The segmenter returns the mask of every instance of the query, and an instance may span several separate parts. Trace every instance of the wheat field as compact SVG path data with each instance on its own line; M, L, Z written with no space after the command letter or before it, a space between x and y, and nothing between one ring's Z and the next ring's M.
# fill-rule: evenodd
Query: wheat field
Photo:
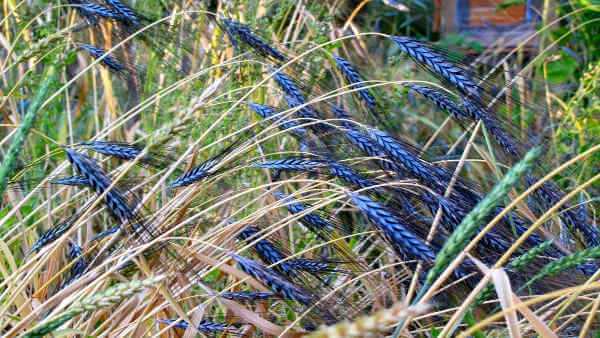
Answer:
M600 334L600 260L600 231L597 226L600 156L600 120L599 5L592 0L542 1L541 23L526 41L515 47L498 49L456 37L441 37L430 31L433 1L297 1L89 0L47 1L3 0L0 19L0 110L3 120L0 135L0 333L7 337L195 337L594 337Z

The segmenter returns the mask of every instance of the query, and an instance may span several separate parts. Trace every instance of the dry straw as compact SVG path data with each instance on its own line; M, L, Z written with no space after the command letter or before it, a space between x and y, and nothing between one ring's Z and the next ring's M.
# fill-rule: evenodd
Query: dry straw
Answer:
M397 137L386 131L358 128L343 109L343 96L336 96L338 107L334 106L331 111L323 110L324 104L312 104L310 97L317 94L319 86L308 86L303 83L309 77L302 73L282 72L287 65L277 70L269 66L270 75L280 88L288 105L295 118L291 119L277 108L249 102L250 96L259 86L255 87L242 97L200 136L183 155L168 162L169 170L167 174L178 172L176 179L169 184L169 189L196 184L198 189L186 189L173 198L166 195L151 206L158 206L157 213L148 218L153 222L140 222L145 209L139 211L125 199L125 194L113 186L113 178L91 158L70 148L66 150L70 162L80 175L51 182L57 184L86 186L105 199L107 209L122 223L94 237L92 241L126 230L125 223L138 228L150 223L166 233L151 238L162 242L148 249L148 253L162 252L171 245L171 238L177 239L176 245L198 240L198 246L190 247L202 262L215 267L219 263L204 246L204 238L191 238L186 234L185 242L178 236L166 236L197 220L224 203L243 196L245 192L223 198L223 202L214 200L207 200L201 204L194 204L194 199L203 199L202 189L215 186L206 179L231 170L224 167L241 153L242 140L247 140L246 134L218 154L195 166L190 164L187 171L177 168L200 143L238 105L248 101L249 109L254 111L268 122L290 133L305 145L299 149L319 153L318 140L329 146L324 137L309 144L315 138L311 133L323 136L323 132L337 130L319 120L324 116L321 112L332 113L339 119L340 133L326 134L347 138L352 145L376 160L382 169L395 173L397 178L404 178L418 181L413 185L424 184L430 187L418 187L411 196L399 189L384 188L390 177L382 175L376 179L362 176L361 171L355 171L353 167L359 168L360 163L349 166L339 163L337 159L344 163L347 153L335 149L311 158L287 158L279 160L266 161L260 144L256 144L262 160L249 166L277 170L299 171L323 174L343 181L345 185L363 189L365 194L350 193L351 200L365 217L378 231L385 235L387 241L395 250L399 259L420 261L427 268L431 268L419 295L413 298L413 291L421 278L414 278L406 302L375 313L389 299L386 293L379 296L377 292L384 289L394 297L395 286L400 284L395 275L390 279L388 274L382 274L385 284L372 288L366 277L380 269L370 270L352 280L353 284L334 285L337 291L348 285L349 299L358 300L354 304L346 303L344 297L327 303L328 308L320 307L317 311L330 326L333 321L333 313L344 312L344 318L354 317L360 310L371 311L371 315L320 329L308 336L313 337L364 337L385 335L397 323L424 313L430 309L424 303L429 300L418 301L425 291L441 291L431 285L441 284L446 279L438 277L456 257L462 257L476 232L493 216L503 211L498 206L542 152L539 148L531 150L520 163L515 165L486 197L462 178L451 193L452 187L455 183L451 172L425 160L420 151L411 145L412 141ZM209 295L219 297L222 304L228 307L228 299L246 302L263 301L273 298L314 308L330 296L321 297L322 292L300 278L302 274L344 273L335 264L346 263L351 264L358 255L367 259L369 266L386 268L387 260L394 260L387 255L376 258L374 254L386 251L380 247L380 241L373 241L363 235L353 247L357 252L346 262L338 262L324 258L306 259L300 256L303 252L297 254L300 258L292 258L290 253L274 239L260 236L259 228L247 227L240 235L241 239L247 241L262 259L262 263L231 253L232 257L244 274L225 264L222 269L227 274L237 275L238 279L247 278L246 282L259 290L259 284L266 286L271 292L243 291L221 292L217 291L222 285L211 285ZM510 154L512 159L520 159L525 147L510 133L503 131L501 121L494 114L494 110L485 107L482 96L486 94L482 85L474 82L468 67L452 62L446 54L427 43L404 37L390 37L400 49L446 84L456 88L457 97L437 88L413 84L407 86L459 120L473 120L482 122L506 154ZM119 284L75 303L65 309L56 310L40 324L26 332L25 337L36 337L50 334L71 322L77 323L77 317L103 308L110 307L129 298L135 304L135 293L159 283L163 278L157 277L148 280ZM151 148L170 140L171 134L187 128L184 124L191 123L193 115L206 107L215 106L235 97L229 95L216 96L209 106L205 94L187 112L182 120L161 130L160 139L146 148L125 143L97 141L83 143L78 145L82 148L124 160L133 160L157 168L157 157L149 152ZM335 218L305 203L299 198L300 194L285 195L281 191L287 191L292 185L274 187L256 186L252 180L247 186L249 192L261 191L266 194L265 189L275 189L273 194L281 201L277 206L285 206L308 228L316 233L320 240L338 240L337 233L343 230ZM149 21L119 0L106 0L100 5L81 0L68 0L88 22L88 27L108 20L117 34L130 33ZM242 44L253 49L273 65L279 65L289 59L268 41L264 40L248 26L227 18L220 18L216 22L229 36L233 44L237 46ZM4 191L5 182L33 124L37 112L53 79L49 78L44 83L14 137L13 143L0 170L0 193ZM528 223L514 212L503 218L502 228L487 232L480 246L491 252L500 254L519 245L510 246L514 237L506 231L510 222L518 235L526 232ZM372 114L378 105L361 75L352 64L337 56L333 56L338 68L349 85ZM526 283L525 287L547 276L556 274L584 263L589 259L600 257L600 250L597 246L568 256L558 258L541 269L537 275ZM78 47L95 58L96 62L121 75L137 71L129 56L122 61L99 47L83 44ZM549 253L553 242L543 242L541 237L530 235L528 244L533 242L539 245L512 261L507 270L511 272L525 269L540 255ZM439 241L430 242L423 237L421 218L429 222L426 207L432 215L438 214L432 225L433 230L441 219L450 235L441 251ZM84 250L77 245L71 244L69 254L71 268L70 277L63 286L80 277L87 269ZM195 332L191 324L198 322L195 317L192 322L184 313L181 305L166 293L165 298L181 319L157 320L173 327L187 329L186 337ZM73 222L81 213L77 214L44 234L36 243L33 250L37 250L63 236L73 226ZM209 231L202 231L207 228L202 224L200 228L193 225L195 232L208 236L206 243L220 248L219 240L234 233L208 224ZM148 310L136 325L124 326L122 334L127 335L138 334L138 326L155 316L164 306L167 302ZM202 321L196 329L208 333L221 332L234 333L228 330L228 324ZM548 204L558 204L562 198L560 191L547 188L539 190ZM236 217L237 213L247 216L251 223L255 221L252 216L261 214L268 209L248 210L244 207L225 217ZM583 226L587 218L584 211L581 217L566 214L571 227ZM189 265L175 253L171 259L189 267L193 267L194 278L206 276L197 274L196 261ZM248 321L266 334L279 331L277 325L263 326ZM167 179L166 174L144 199L150 201ZM140 260L140 268L151 272L154 263L160 260ZM34 275L44 270L40 262L34 273L28 274L29 284L37 285ZM92 329L98 332L115 332L102 330L111 323L110 318ZM38 53L57 37L52 36L34 49ZM17 303L13 300L0 309L0 313L8 313ZM233 85L229 94L234 93L246 87L235 87L239 85L232 76ZM230 78L228 74L236 74L237 68L228 71L216 84ZM276 314L267 320L278 321L282 318L268 307L269 314ZM7 296L16 298L24 288L20 287ZM31 318L40 314L40 309L50 307L49 303L26 317ZM421 213L418 223L406 216ZM197 282L181 283L182 289L192 287ZM588 236L590 242L600 238L596 232ZM470 260L454 272L459 272L465 266L471 268L473 264ZM218 86L213 85L205 91L214 94ZM196 315L204 316L204 307L199 306ZM410 274L411 264L398 275ZM140 104L140 112L127 113L127 118L132 117L144 110ZM392 203L383 203L383 197L391 197ZM413 210L404 214L394 208ZM345 250L346 242L342 241L338 247ZM460 306L453 317L457 319L461 311ZM266 100L272 100L272 95L261 95ZM124 244L125 253L134 249ZM409 306L409 299L416 299L415 305ZM222 236L209 236L218 231ZM420 267L413 273L419 277ZM486 279L481 281L482 288L487 283ZM290 242L298 243L291 235ZM220 67L229 63L222 63L213 67ZM301 123L313 124L305 128ZM467 301L463 307L468 307L471 301ZM268 321L256 315L263 323ZM267 64L260 62L256 63L263 67ZM336 187L341 187L334 183L326 182ZM160 100L156 100L157 108L162 108L158 105ZM48 264L50 273L53 264ZM397 333L404 327L400 324ZM243 60L252 63L257 60ZM244 129L251 129L257 123ZM328 277L326 283L334 280ZM107 74L102 72L104 81ZM291 183L304 183L300 180ZM300 14L296 11L293 18ZM462 162L468 153L468 147ZM446 239L444 233L440 239ZM352 307L358 304L356 311ZM335 202L334 198L326 201ZM445 316L442 309L440 316ZM341 147L345 144L335 143ZM328 72L332 69L324 67ZM313 175L309 179L314 182ZM447 326L452 324L452 318ZM203 61L197 63L205 65ZM400 268L393 271L400 272Z

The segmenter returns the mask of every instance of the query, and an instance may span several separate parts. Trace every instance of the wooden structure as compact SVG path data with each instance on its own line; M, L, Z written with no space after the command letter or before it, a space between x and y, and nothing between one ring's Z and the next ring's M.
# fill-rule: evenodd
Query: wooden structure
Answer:
M462 35L468 38L479 42L488 47L494 46L508 48L517 46L535 33L536 27L540 20L542 0L526 0L521 4L502 6L507 0L435 0L436 12L434 29L443 35L453 33ZM532 48L537 43L537 39L533 39L525 45Z

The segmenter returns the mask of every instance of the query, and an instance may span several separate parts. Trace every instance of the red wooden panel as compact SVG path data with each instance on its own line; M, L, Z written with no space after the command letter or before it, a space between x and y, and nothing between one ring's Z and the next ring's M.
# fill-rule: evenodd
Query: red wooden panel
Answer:
M474 27L478 27L488 25L516 25L524 21L526 10L526 5L514 5L504 9L499 9L498 5L503 2L501 0L469 0L469 26Z

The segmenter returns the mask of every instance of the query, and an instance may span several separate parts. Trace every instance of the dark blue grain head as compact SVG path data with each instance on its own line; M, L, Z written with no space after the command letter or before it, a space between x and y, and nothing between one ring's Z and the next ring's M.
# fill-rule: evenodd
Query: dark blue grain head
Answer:
M102 57L101 64L108 68L110 70L116 73L120 74L127 73L128 71L127 67L122 63L117 60L114 56L108 55L106 53L103 49L99 48L86 44L80 44L79 47L87 52L88 54L97 59Z
M281 70L275 69L271 69L273 74L273 78L280 88L286 94L288 102L292 107L304 104L307 102L306 98L304 94L296 82L290 77Z
M113 157L125 160L133 160L142 152L142 148L138 146L126 143L121 142L103 141L93 141L89 142L81 143L84 147L93 151L104 155Z
M210 176L214 173L213 169L217 166L219 162L215 160L211 159L211 160L206 161L184 173L183 175L177 178L169 184L169 188L174 188L191 185L204 179Z
M83 255L83 251L82 247L78 245L78 244L71 241L69 241L68 245L69 249L67 255L70 260L73 260Z
M369 134L371 138L388 156L394 163L416 178L430 186L439 188L439 190L444 191L446 184L446 177L440 176L440 170L422 159L412 152L409 146L382 131L375 129L370 129Z
M577 209L578 219L582 221L586 222L589 217L588 204L586 200L586 197L584 193L580 193L579 198L579 206Z
M271 299L278 298L274 293L270 292L241 291L237 292L223 292L219 294L219 297L227 299L236 301L247 302L262 301Z
M435 259L436 254L432 248L422 239L410 230L410 225L406 223L386 207L366 196L355 193L350 193L350 197L354 203L371 222L380 230L381 230L394 249L399 255L408 257L410 259L419 260L428 263L432 263Z
M394 172L404 176L404 171L396 164L388 160L386 152L365 133L355 128L353 124L346 122L342 131L346 139L353 145L368 156L381 159L378 162L381 167L385 170ZM339 113L343 112L343 110Z
M219 173L221 170L215 168L222 163L225 157L231 153L241 144L245 141L244 136L241 136L220 152L185 173L169 184L169 188L173 188L191 185L195 183Z
M475 101L467 98L463 98L463 102L464 111L475 120L480 120L492 136L501 147L504 152L512 158L517 159L521 159L523 151L518 141L504 129L493 113Z
M91 242L100 240L101 239L105 238L118 232L121 228L120 226L114 226L110 228L97 234L90 240Z
M342 107L337 105L333 105L331 109L332 112L335 117L336 118L341 120L340 122L343 127L350 129L354 129L356 126L351 117Z
M53 242L62 236L66 231L70 229L76 219L78 215L76 214L59 223L58 225L50 229L40 236L38 240L31 246L30 252L34 252L38 251L45 246Z
M368 89L363 88L364 86L364 81L361 75L351 63L344 59L334 54L335 61L338 68L342 73L346 79L352 86L353 89L359 89L358 94L361 99L370 110L376 110L376 100L371 94Z
M287 103L290 108L296 108L300 107L296 114L300 118L311 120L318 120L319 116L317 112L309 105L303 106L304 102L299 101L296 97L286 94L285 99ZM309 122L313 121L303 121L303 123Z
M294 269L308 272L314 274L328 273L335 272L344 272L340 269L336 269L333 263L329 262L325 260L322 261L303 258L299 258L295 259L290 259L289 263Z
M253 48L257 52L266 57L270 57L280 61L284 61L287 59L285 55L265 41L253 32L250 27L241 23L228 18L223 18L222 20L225 30L234 46L238 46L238 40Z
M588 222L587 212L581 212L582 210L572 209L567 206L562 208L561 219L571 228L580 232L587 247L600 246L600 232L593 222ZM548 209L557 204L565 195L563 191L554 183L550 181L546 181L534 194L535 199L543 208ZM528 185L533 185L539 180L529 174L526 179Z
M89 25L95 25L98 23L99 19L97 15L92 12L87 11L83 8L85 4L80 0L67 0L68 3L73 6L80 16L86 20Z
M298 108L296 114L299 118L303 119L302 123L313 123L309 126L316 134L327 133L332 132L335 128L327 124L323 123L315 123L313 122L321 120L320 114L312 107L303 103L299 101L293 96L285 94L285 98L287 103L289 107L293 109Z
M301 217L300 220L306 227L317 234L321 234L322 232L334 230L335 229L335 225L329 221L315 213L308 213ZM286 204L288 211L293 214L298 214L303 213L311 207L299 202L292 197L283 193L278 191L274 191L273 194L277 199Z
M86 18L90 24L95 25L100 19L113 20L120 20L120 15L116 12L109 8L93 3L85 3L80 5L77 9L82 17Z
M406 86L417 93L421 95L428 100L433 103L439 108L446 112L451 114L454 118L458 120L471 119L471 115L462 109L454 100L450 98L448 94L442 91L429 86L412 84L407 84Z
M295 81L281 70L271 69L273 76L273 78L284 93L284 95L287 105L291 108L298 108L296 115L300 118L308 120L301 122L304 123L317 121L321 119L318 112L314 108L309 105L306 105L307 101L305 96L300 87ZM311 127L316 133L329 132L334 128L328 125L319 123L320 124L311 125Z
M103 172L94 160L86 156L71 149L65 149L69 161L74 168L79 172L88 180L91 187L95 190L100 193L104 192L111 184L110 179Z
M481 88L472 78L467 70L451 62L448 58L425 43L411 38L398 36L390 37L397 45L401 51L405 53L417 63L431 72L433 75L454 86L465 96L478 98L481 96Z
M282 116L277 118L272 117L276 116L279 112L272 107L251 102L249 105L250 108L261 117L265 119L273 119L274 122L277 123L280 129L289 132L293 135L300 138L306 138L308 133L306 129L300 125L297 121L289 120Z
M425 192L421 194L423 202L434 216L437 212L438 208L442 208L441 219L441 224L450 232L454 231L470 211L452 200L441 195L431 192ZM505 238L500 234L493 230L485 234L482 240L482 244L487 248L491 249L496 252L505 252L511 245L510 241Z
M59 185L74 186L85 187L89 186L89 180L83 176L73 176L69 177L66 177L62 178L54 179L49 182L52 184Z
M229 325L224 323L219 323L206 320L202 320L196 328L199 332L210 335L220 333L224 333L237 334L237 330L233 328ZM182 320L170 319L160 319L157 321L166 325L173 325L174 328L184 329L188 329L189 325L186 321Z
M255 163L251 165L252 167L263 168L267 169L289 171L295 171L310 172L317 171L321 167L326 166L326 162L322 161L310 159L298 158L286 158L284 159L267 161Z
M83 254L83 249L77 244L73 242L69 242L69 247L67 255L70 261L74 261L73 265L70 270L70 275L68 279L63 283L62 288L70 284L76 280L84 274L88 267L88 264Z
M370 138L365 134L353 129L345 129L344 134L349 141L368 156L375 157L385 158L386 156L385 152Z
M251 101L248 105L254 112L264 119L268 119L274 116L278 113L275 108L270 106L258 104Z
M94 160L82 154L70 149L65 149L68 159L72 166L84 177L88 180L91 188L98 194L104 193L111 185L111 180L97 164ZM121 192L117 188L112 188L105 196L105 201L108 209L118 220L129 222L135 222L135 215L132 208L131 208Z
M332 176L339 178L348 183L359 188L368 188L376 185L376 183L362 176L356 172L351 168L338 162L331 160L327 162L329 171Z
M276 294L286 299L296 301L304 305L309 305L314 301L313 297L309 292L290 282L272 270L254 261L235 254L231 254L232 258L237 262L242 270L268 287Z
M504 224L508 225L519 237L529 230L529 223L515 213L510 211L503 219ZM527 243L533 246L539 245L544 242L544 238L536 233L532 233L527 239ZM494 215L498 215L503 211L503 207L496 207L494 210Z
M288 261L283 261L287 258L285 254L278 249L275 245L266 239L262 239L255 241L260 237L259 234L260 231L257 227L249 226L242 230L238 236L238 238L248 243L257 242L252 246L261 259L267 264L272 265L276 264L273 269L287 276L294 277L294 270Z
M140 16L130 7L126 5L122 2L118 0L104 0L113 10L115 12L119 15L119 20L124 23L131 26L140 26Z

